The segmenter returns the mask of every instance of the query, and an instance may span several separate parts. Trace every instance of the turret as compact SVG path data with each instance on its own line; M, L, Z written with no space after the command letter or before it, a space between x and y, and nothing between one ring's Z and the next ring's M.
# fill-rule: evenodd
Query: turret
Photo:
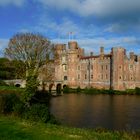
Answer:
M62 52L66 50L66 44L56 44L55 47L55 52L59 55L61 55Z
M130 60L134 60L135 58L134 52L130 52L129 56L130 54Z
M100 55L104 55L104 47L100 47Z
M93 52L90 52L90 56L93 56Z
M112 53L111 51L112 56L111 61L111 88L115 89L116 90L124 90L125 88L123 82L124 69L123 71L124 67L124 59L126 55L126 51L125 49L120 47L118 48L114 47L116 48L112 48Z
M69 49L73 50L78 49L78 43L75 41L70 41L72 42L68 42L68 45Z

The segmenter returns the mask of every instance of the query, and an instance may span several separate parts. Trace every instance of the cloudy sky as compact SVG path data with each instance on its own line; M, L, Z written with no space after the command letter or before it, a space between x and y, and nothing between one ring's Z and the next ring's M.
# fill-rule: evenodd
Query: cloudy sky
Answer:
M18 32L27 32L40 33L49 38L52 42L67 43L69 39L69 32L73 32L73 35L70 37L74 40L78 41L79 45L89 52L92 51L97 53L100 46L104 46L107 53L111 47L120 46L124 47L129 51L133 51L140 54L140 0L78 0L0 0L0 49L1 55L3 50L7 45L9 40L12 36Z

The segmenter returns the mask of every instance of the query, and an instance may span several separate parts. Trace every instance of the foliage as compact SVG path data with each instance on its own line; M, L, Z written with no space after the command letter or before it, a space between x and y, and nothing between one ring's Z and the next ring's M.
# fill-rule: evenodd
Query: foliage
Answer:
M15 75L15 71L14 73L15 69L11 61L6 58L0 58L0 79L13 79Z
M13 106L13 112L12 113L16 116L23 118L24 118L25 114L27 109L24 103L20 100L20 101Z
M0 80L0 86L9 86L2 80Z
M22 97L24 102L27 103L28 102L29 104L29 102L33 96L34 96L37 91L37 86L38 88L39 83L37 79L37 76L28 76L26 82L26 86L24 94L23 92L23 97Z
M135 89L135 93L138 95L140 95L140 88L136 87Z
M100 90L93 88L92 87L88 88L86 87L84 90L85 93L88 94L97 94L101 93Z
M42 103L48 105L46 106L50 106L50 104L51 94L49 92L45 91L40 90L42 91L37 91L30 101L30 104Z
M26 104L25 103L23 100L23 96L21 96L21 93L24 93L24 89L16 88L18 87L4 86L0 86L0 114L14 114L14 115L19 117L28 119L34 121L48 122L49 121L50 123L54 123L56 124L57 122L54 116L50 114L49 110L49 106L50 96L48 93L39 91L35 92L35 94L30 101L30 105ZM33 80L32 78L28 78L31 80L31 79ZM32 88L31 89L32 91Z
M49 64L50 66L51 59L53 55L53 51L54 49L51 44L49 40L41 35L37 34L27 33L21 33L17 34L11 38L7 48L5 50L5 55L6 57L11 59L12 60L16 60L21 61L25 63L26 71L26 88L25 93L23 97L25 103L29 102L34 95L37 89L37 87L39 84L37 79L39 72L39 68L40 70L41 66Z
M70 89L68 85L63 88L63 93L69 93L70 91Z
M26 70L26 66L24 62L20 60L12 60L12 64L14 67L14 75L15 75L14 79L25 79Z
M4 114L8 114L13 112L15 104L17 104L19 101L20 103L20 101L19 97L15 94L0 94L0 113Z
M25 66L23 62L21 61L14 60L10 60L6 58L0 58L0 79L16 79L25 77Z
M44 104L33 104L27 111L26 109L25 118L31 120L31 121L44 122L45 123L49 121L50 119L50 113L48 107Z
M77 93L81 92L81 89L79 85L76 90Z

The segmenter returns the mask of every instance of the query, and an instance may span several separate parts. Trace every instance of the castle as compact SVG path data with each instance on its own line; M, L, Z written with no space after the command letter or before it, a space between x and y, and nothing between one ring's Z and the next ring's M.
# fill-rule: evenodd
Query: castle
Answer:
M105 55L103 46L100 49L100 53L99 55L95 55L91 52L90 56L85 56L84 53L84 49L80 48L77 42L73 41L69 41L71 42L68 42L68 49L66 45L67 44L56 44L55 46L55 50L58 56L56 60L57 62L54 68L55 68L55 80L54 78L55 83L59 84L64 87L68 85L69 87L74 88L81 87L79 88L91 87L101 89L109 89L120 90L133 89L136 87L140 87L140 56L136 55L132 52L130 52L130 56L128 57L124 48L120 47L116 47L112 48L110 53Z

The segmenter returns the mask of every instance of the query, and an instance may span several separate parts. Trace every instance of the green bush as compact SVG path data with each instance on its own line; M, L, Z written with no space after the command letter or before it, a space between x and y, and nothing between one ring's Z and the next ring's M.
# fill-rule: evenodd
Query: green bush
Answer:
M0 80L0 86L9 86L2 80Z
M8 94L0 94L0 113L4 114L8 114L13 112L15 104L19 103L20 101L19 97L15 94L10 94L6 93Z
M20 103L16 103L13 108L13 114L19 117L24 118L24 115L26 111L25 104L22 102L18 102Z
M79 85L76 90L77 93L81 92L81 89Z
M63 93L70 93L70 89L69 86L65 86L63 89Z
M48 108L45 104L32 104L34 105L30 106L31 107L27 109L25 113L25 119L27 119L31 121L42 122L46 123L47 122L49 121L51 116L50 117L50 112Z
M140 88L136 87L135 89L135 93L138 95L140 95Z
M47 105L50 105L50 102L51 94L50 94L46 91L37 91L33 97L31 98L30 103L30 104L43 103Z
M101 93L101 91L97 89L90 87L92 88L87 88L87 86L84 90L84 93L89 94L97 94Z

